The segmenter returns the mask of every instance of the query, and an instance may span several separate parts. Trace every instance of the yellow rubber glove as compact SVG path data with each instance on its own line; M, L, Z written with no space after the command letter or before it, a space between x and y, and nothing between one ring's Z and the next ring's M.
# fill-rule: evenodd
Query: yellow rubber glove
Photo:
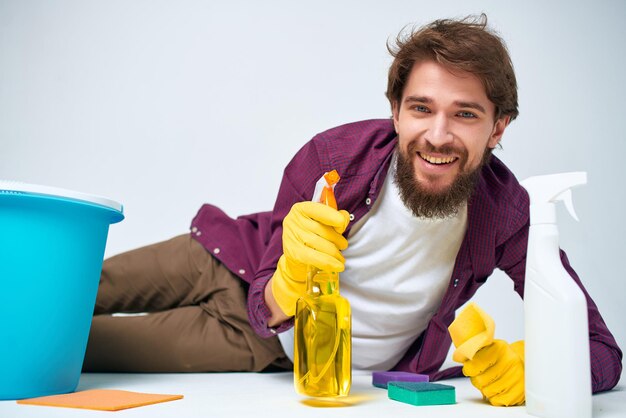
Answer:
M272 278L271 289L277 304L286 315L291 316L295 314L296 301L306 292L307 267L311 265L322 270L340 272L345 269L345 260L340 251L346 249L349 242L341 235L345 230L349 222L349 213L343 209L339 211L321 203L309 202L300 202L293 205L290 211L283 221L283 253L278 262L277 269Z
M523 351L523 340L510 345L505 340L495 340L492 344L478 351L473 359L465 362L463 368L463 373L470 378L473 385L480 390L483 395L493 406L511 406L524 404L525 398L525 389Z
M463 364L463 373L470 378L472 383L492 405L505 406L521 405L525 400L524 385L524 348L523 340L510 345L502 340L493 340L495 325L492 318L475 304L471 303L460 314L450 326L449 331L456 349L452 359Z

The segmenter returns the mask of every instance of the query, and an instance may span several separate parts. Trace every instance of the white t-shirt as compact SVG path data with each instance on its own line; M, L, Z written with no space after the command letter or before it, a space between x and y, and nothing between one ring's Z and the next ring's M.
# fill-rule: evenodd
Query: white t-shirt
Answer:
M467 221L467 206L463 205L455 217L440 219L417 218L402 202L394 179L395 157L380 194L369 213L352 227L348 238L349 246L343 251L346 261L346 269L340 276L340 292L350 303L352 311L352 363L354 369L387 370L397 363L412 343L424 330L439 306L450 279L457 254L466 231ZM293 329L278 335L287 355L293 360Z

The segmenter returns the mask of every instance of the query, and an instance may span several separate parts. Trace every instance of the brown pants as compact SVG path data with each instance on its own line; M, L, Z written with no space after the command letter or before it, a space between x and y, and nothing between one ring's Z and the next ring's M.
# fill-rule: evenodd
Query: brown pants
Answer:
M134 250L113 257L104 261L95 310L83 370L97 372L198 372L261 371L270 368L285 369L291 366L277 338L262 339L252 330L247 318L245 285L189 235L181 235L170 240ZM112 313L146 313L136 316L111 316Z

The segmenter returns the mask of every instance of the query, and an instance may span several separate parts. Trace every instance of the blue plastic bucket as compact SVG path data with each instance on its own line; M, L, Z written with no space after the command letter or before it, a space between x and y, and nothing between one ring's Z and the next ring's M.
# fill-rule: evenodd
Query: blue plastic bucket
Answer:
M124 219L122 205L107 199L55 188L0 181L0 400L17 399L72 392L76 389L80 376L93 313L109 225Z

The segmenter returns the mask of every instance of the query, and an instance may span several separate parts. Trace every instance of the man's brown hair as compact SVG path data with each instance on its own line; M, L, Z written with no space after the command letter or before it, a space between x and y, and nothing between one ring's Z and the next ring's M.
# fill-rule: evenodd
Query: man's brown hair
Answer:
M481 80L485 88L487 97L494 103L496 110L495 119L509 115L512 121L518 114L517 83L511 60L504 42L498 35L487 27L487 16L483 14L477 17L470 16L460 20L444 19L435 21L416 30L403 31L397 36L395 46L386 45L394 60L388 73L388 85L386 95L392 106L401 102L404 89L413 66L417 62L432 60L453 70L461 70L475 75Z

